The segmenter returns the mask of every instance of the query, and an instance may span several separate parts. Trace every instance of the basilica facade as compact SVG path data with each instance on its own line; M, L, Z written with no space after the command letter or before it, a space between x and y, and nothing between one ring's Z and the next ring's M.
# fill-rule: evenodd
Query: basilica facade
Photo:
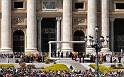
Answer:
M98 34L98 39L101 35L104 39L102 42L102 47L101 52L107 52L112 51L116 52L122 50L120 49L124 49L124 1L122 0L0 0L0 30L0 53L26 52L30 51L34 52L36 51L43 52L47 52L49 51L49 47L48 42L51 41L87 41L84 43L71 43L53 44L52 48L51 49L52 51L61 50L66 52L67 51L74 51L79 52L94 53L94 48L90 47L90 44L94 42L96 35L95 27L97 26L99 27ZM93 40L91 42L91 36Z

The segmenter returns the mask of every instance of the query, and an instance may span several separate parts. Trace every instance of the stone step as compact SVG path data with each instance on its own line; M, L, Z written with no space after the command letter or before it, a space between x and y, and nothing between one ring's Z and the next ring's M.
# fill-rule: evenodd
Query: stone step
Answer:
M61 60L57 60L56 63L60 63L61 64L62 63L67 65L68 67L69 69L71 65L74 69L72 70L79 70L83 71L87 70L84 66L77 61L70 59L59 59Z
M71 63L71 64L74 68L74 70L79 70L83 71L88 70L86 68L79 63L75 62L77 63Z

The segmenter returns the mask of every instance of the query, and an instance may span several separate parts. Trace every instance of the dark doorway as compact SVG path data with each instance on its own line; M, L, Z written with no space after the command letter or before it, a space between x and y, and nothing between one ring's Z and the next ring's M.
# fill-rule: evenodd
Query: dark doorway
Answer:
M42 52L48 52L49 50L49 46L48 42L51 41L56 41L56 18L43 18L42 23L41 21L42 25L41 23L42 27L41 25L41 31L42 33L41 34L42 38L41 43L42 47L41 48ZM56 49L56 45L52 45L52 49L50 50L55 51Z
M18 30L14 32L13 35L13 52L24 52L24 32L22 30Z
M73 40L76 41L84 41L85 36L83 31L79 30L75 32L74 31ZM73 46L73 50L77 52L85 52L85 44L83 43L74 43Z
M114 51L117 52L118 52L122 49L124 49L124 19L115 19L114 24Z

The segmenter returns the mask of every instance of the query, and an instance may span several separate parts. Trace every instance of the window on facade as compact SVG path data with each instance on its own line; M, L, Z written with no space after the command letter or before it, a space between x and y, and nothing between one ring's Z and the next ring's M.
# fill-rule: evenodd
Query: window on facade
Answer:
M84 7L84 3L75 3L75 8L78 9L83 9Z
M45 10L49 9L47 10L52 9L56 9L56 2L51 0L45 0L47 1L43 1L42 8L43 9L47 9Z
M124 9L124 3L116 3L116 9Z
M23 8L23 2L14 2L14 8Z

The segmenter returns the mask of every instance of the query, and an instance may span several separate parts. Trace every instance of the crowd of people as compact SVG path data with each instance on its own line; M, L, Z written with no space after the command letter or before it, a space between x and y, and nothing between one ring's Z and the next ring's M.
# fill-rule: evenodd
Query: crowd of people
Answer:
M69 52L71 53L67 52L66 51L66 56L63 56L63 52L56 52L58 53L53 52L52 54L51 52L52 57L59 58L57 57L62 58L66 58L64 57L68 58L72 58L74 60L78 60L80 62L86 62L88 61L84 61L88 58L89 58L89 62L95 62L96 58L96 55L88 54L87 55L83 53L78 52L80 53L76 52ZM124 62L124 55L121 53L117 53L107 54L103 55L102 53L99 53L98 58L99 58L99 62L106 62L113 63L114 62L119 63Z
M27 77L95 77L95 72L92 72L91 68L90 70L83 71L77 70L73 70L72 72L62 71L55 71L57 72L53 71L45 72L35 69L25 69L21 70L23 69L12 68L8 69L0 68L0 77ZM17 62L18 64L21 60L22 62L31 63L35 61L40 62L44 62L45 60L45 55L40 55L30 56L26 55L23 53L17 53L17 52L13 54L0 54L0 63L4 63L4 61L8 63L14 63L13 61ZM119 63L124 62L124 55L118 54L110 54L102 55L104 54L99 54L99 62L107 62L112 63L114 62ZM85 55L81 53L74 54L72 53L66 53L66 57L68 57L73 58L71 59L77 61L82 62L86 62L85 59L86 57L90 58L89 62L95 62L95 57L96 59L95 55ZM124 71L120 71L112 72L112 71L108 73L106 72L105 72L102 74L100 74L100 77L124 77ZM61 58L63 58L63 53L60 53L57 55L55 55ZM18 60L20 61L15 61Z
M56 71L51 71L47 72L43 71L45 72L39 70L33 69L25 69L21 70L23 69L19 69L11 68L13 69L9 68L11 69L0 69L0 77L96 77L96 75L94 71L93 73L91 69L84 71L76 70L71 71L73 72L62 71L58 71L60 70ZM115 72L110 72L108 73L106 72L102 74L99 74L99 77L124 77L124 71L117 71Z
M27 63L31 63L35 61L38 62L45 62L45 57L46 57L45 53L41 55L40 53L36 55L29 55L31 56L27 55L26 55L22 52L14 52L14 54L0 54L0 63L15 63L13 62L18 63L20 60L26 62ZM69 53L67 52L65 57L63 56L63 52L60 52L56 53L56 56L55 55L54 53L51 53L53 58L54 57L55 57L59 58L57 57L62 58L66 58L64 57L68 58L72 58L72 60L79 61L80 63L83 62L81 63L87 62L88 62L88 61L92 63L93 62L95 62L96 58L96 56L94 55L86 55L82 53L75 53L77 54L73 53ZM105 62L113 63L114 62L119 63L124 62L124 55L122 55L119 53L117 54L110 54L102 55L104 54L99 54L99 62L102 62L100 63ZM89 59L90 60L86 61L87 57Z
M38 55L34 54L36 55L26 55L22 52L15 52L12 54L0 54L0 63L19 63L21 61L22 63L22 61L27 63L31 63L35 61L38 62L44 62L45 60L45 55L36 54Z

